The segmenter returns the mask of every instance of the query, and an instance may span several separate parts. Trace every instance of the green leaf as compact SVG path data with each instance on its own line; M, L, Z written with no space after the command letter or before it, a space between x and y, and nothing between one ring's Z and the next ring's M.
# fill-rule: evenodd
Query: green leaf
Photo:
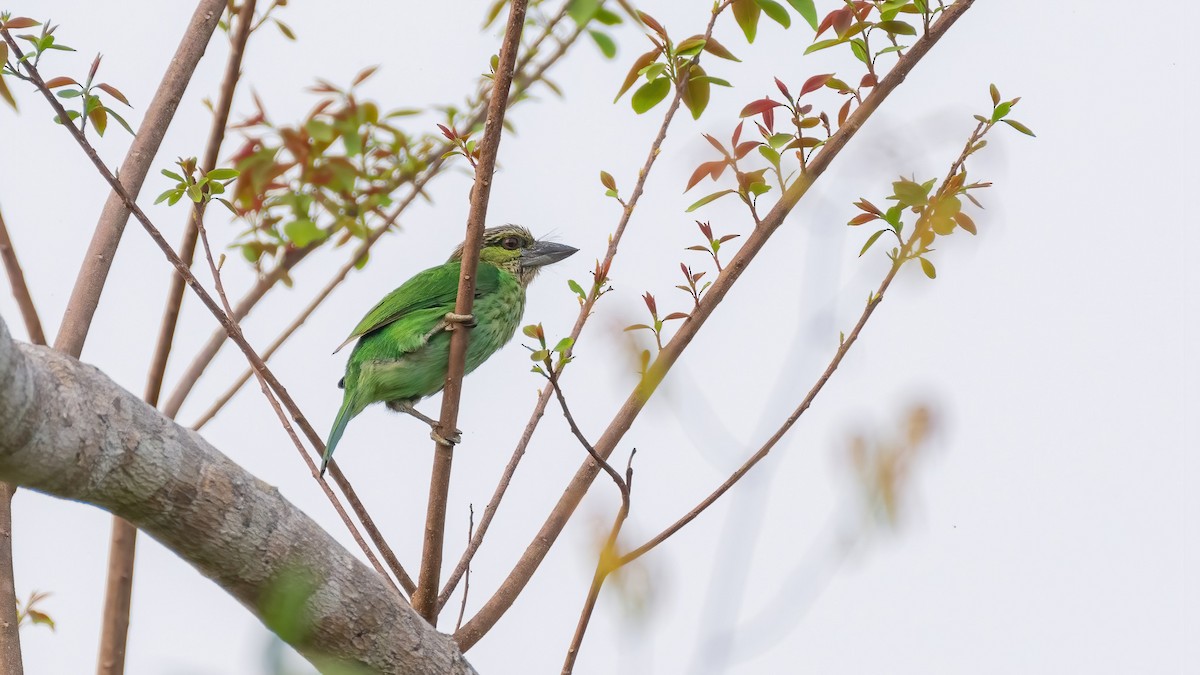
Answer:
M1002 120L1011 110L1012 105L1011 102L1003 102L996 106L991 117L991 122L994 123Z
M791 22L790 15L784 7L774 0L755 0L756 4L761 8L762 12L785 28L790 28Z
M726 195L736 193L736 190L730 189L721 191L705 196L687 208L685 212L691 212Z
M813 0L788 0L789 4L804 18L814 31L818 29L819 26L817 13L814 4Z
M310 244L323 238L324 234L313 221L306 219L301 219L290 222L284 226L283 230L288 239L295 245L302 248Z
M180 183L184 183L185 182L184 178L180 175L176 173L166 169L162 169L161 172L163 175L176 181Z
M756 35L757 27L762 10L760 6L753 0L733 0L732 5L732 12L737 23L742 30L748 42L752 43Z
M580 284L574 280L568 280L568 288L582 299L586 299L586 294Z
M594 16L600 5L599 0L571 0L567 3L566 10L569 16L580 26L585 25Z
M804 52L805 55L831 47L845 42L845 40L840 38L835 39L827 39L816 42L809 46Z
M604 56L610 59L615 57L617 53L617 48L616 44L610 36L599 31L589 29L588 32L590 36L597 45Z
M929 279L936 279L936 270L933 264L924 257L919 258L922 270Z
M862 257L873 244L877 241L880 236L890 230L884 229L876 232L872 235L868 239L860 251L859 257Z
M1023 124L1017 121L1008 119L1001 120L1018 131L1032 137L1036 137L1036 134Z
M651 109L665 98L671 89L671 80L665 77L653 80L644 84L635 91L631 99L632 109L639 114L643 114Z
M82 95L82 93L80 90L72 89L68 89L56 92L57 96L63 99L69 99L78 97Z
M180 192L180 190L173 188L165 191L158 196L154 202L156 205L170 198Z
M572 348L574 343L574 339L570 337L563 337L552 350L556 352L562 353Z
M885 30L887 33L895 35L908 35L913 36L917 35L917 31L915 27L903 21L894 20L892 21L882 21L876 24L876 27Z
M230 168L219 168L208 172L206 175L208 179L212 181L225 180L236 178L241 174L238 170Z
M711 84L703 78L705 73L701 66L697 65L688 71L690 73L682 93L682 100L691 113L694 119L699 119L709 102L711 94Z
M855 57L864 63L869 65L870 59L866 49L865 44L862 40L857 38L850 41L852 51Z
M105 107L104 109L110 117L114 118L126 131L132 135L136 135L126 120L120 115L110 108Z
M550 356L550 351L546 349L539 349L531 352L530 357L532 361L538 362L546 360Z

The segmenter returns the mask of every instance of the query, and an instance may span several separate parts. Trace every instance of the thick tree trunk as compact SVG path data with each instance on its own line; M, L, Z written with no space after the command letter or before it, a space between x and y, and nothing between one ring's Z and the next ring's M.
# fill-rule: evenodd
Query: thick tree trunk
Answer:
M87 502L123 517L171 549L236 598L322 671L385 673L475 673L452 641L427 624L371 568L360 562L274 488L244 471L194 432L172 422L93 368L49 349L16 343L0 320L0 479L59 497ZM304 607L298 623L294 607Z

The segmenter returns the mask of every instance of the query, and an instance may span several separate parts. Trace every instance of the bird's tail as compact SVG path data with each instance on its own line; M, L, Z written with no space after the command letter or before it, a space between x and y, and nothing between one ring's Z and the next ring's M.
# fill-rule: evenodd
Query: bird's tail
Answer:
M343 404L339 410L331 429L321 463L320 472L323 476L334 451L350 420L362 410L363 406L359 405L351 393L347 391L344 397Z

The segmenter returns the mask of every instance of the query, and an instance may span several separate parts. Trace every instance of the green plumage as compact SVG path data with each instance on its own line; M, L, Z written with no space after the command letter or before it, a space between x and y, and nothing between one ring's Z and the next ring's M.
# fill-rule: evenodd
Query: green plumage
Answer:
M461 266L461 245L448 262L419 273L383 298L357 325L345 343L358 339L346 366L343 402L330 433L322 465L322 473L350 420L373 402L386 402L390 408L401 411L444 388L451 332L447 328L447 315L454 311ZM540 267L574 254L575 249L559 244L536 241L523 227L505 226L486 230L478 268L473 314L474 324L469 337L465 373L470 373L511 339L520 323L525 304L525 289Z

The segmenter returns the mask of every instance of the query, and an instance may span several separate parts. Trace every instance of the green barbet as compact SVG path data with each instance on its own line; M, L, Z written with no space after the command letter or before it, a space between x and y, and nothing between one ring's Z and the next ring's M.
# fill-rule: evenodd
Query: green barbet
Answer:
M472 324L464 372L470 373L512 338L522 317L526 299L526 288L542 267L564 259L578 250L567 245L534 239L528 230L515 224L485 229L477 272L473 316L454 315L463 248L461 244L444 264L421 272L387 295L365 316L338 350L353 340L358 340L349 358L345 376L339 384L344 390L343 402L332 427L321 466L322 475L349 421L374 402L385 402L389 408L415 416L434 427L437 423L414 409L415 403L442 390L447 373L450 332L458 324ZM456 443L457 431L446 440Z

